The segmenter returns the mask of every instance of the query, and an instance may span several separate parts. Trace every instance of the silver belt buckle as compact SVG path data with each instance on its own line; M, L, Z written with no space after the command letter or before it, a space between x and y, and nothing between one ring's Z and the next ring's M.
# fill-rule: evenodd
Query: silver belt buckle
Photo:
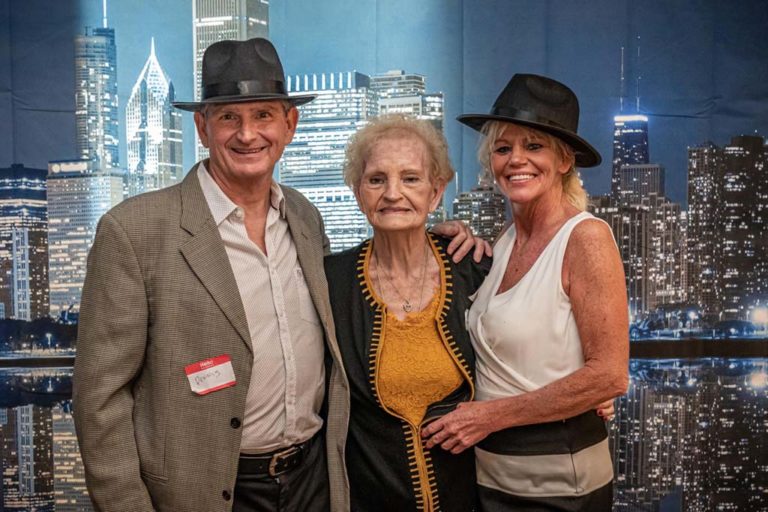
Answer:
M268 471L270 477L275 477L283 473L288 470L277 471L277 464L283 459L287 457L295 454L300 451L300 448L296 446L292 446L273 455L270 461Z

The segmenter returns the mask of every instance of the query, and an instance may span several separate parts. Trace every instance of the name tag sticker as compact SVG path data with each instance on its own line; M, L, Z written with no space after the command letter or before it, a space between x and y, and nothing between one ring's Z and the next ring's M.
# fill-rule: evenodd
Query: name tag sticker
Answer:
M236 385L235 375L229 355L225 354L219 356L203 360L186 366L185 371L192 391L199 395L205 395L218 390Z

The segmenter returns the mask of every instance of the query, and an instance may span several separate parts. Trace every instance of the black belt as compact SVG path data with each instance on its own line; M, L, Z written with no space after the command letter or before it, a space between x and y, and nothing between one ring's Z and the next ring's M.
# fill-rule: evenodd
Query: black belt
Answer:
M303 443L264 454L253 455L247 454L240 454L238 468L238 473L257 475L266 475L274 477L287 472L299 466L307 456L314 437Z

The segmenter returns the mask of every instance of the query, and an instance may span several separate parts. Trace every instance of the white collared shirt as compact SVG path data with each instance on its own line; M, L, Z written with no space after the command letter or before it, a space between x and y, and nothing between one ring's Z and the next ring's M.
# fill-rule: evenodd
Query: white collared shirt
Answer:
M270 192L270 207L267 217L265 233L266 254L247 236L243 210L226 196L201 163L197 171L202 190L219 230L235 277L247 318L254 356L244 418L241 451L252 453L263 453L302 442L313 436L322 427L322 420L318 414L324 397L324 340L323 331L297 257L296 248L285 217L285 200L281 189L273 180Z

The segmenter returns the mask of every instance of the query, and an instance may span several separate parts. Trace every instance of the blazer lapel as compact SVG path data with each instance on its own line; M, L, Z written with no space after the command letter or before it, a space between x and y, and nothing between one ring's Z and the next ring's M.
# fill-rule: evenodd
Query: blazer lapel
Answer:
M183 182L181 188L182 205L181 226L192 236L180 248L181 253L197 277L208 291L251 352L252 348L247 320L238 287L225 249L217 227L211 214L197 177L198 164L192 168Z

